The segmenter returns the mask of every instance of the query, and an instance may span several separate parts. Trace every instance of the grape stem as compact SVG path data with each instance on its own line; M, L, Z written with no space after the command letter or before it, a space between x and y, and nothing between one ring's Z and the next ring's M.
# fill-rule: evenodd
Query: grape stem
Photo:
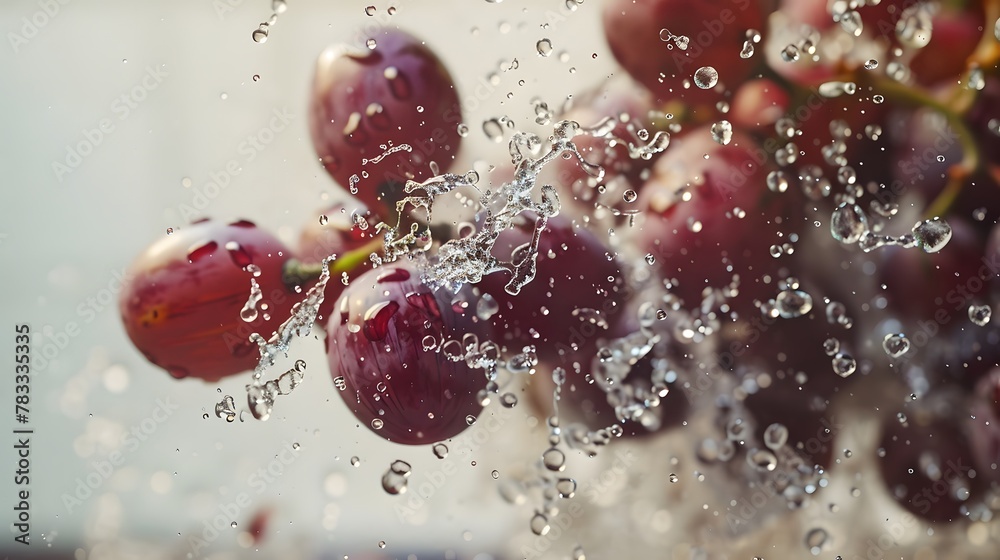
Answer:
M948 183L928 207L924 217L930 218L937 217L946 214L963 187L967 179L979 169L981 160L978 146L975 137L969 129L959 113L925 93L916 89L888 79L880 78L869 78L872 88L882 93L894 101L904 104L920 107L926 107L938 112L945 118L956 134L963 153L963 159L948 169Z
M377 253L383 249L383 240L376 237L361 247L338 256L328 263L329 273L333 276L351 272L370 259L371 253ZM283 268L283 281L287 288L292 290L297 286L302 286L319 278L323 269L322 263L304 263L295 258L287 260Z

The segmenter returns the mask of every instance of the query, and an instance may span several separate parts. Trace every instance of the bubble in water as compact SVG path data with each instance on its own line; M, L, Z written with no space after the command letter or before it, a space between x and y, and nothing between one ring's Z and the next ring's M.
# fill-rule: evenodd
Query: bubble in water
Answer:
M272 0L272 9L275 14L284 14L287 10L287 0Z
M536 512L530 521L529 525L532 532L536 535L543 536L549 533L550 529L548 518L542 513Z
M384 423L380 418L376 418L371 421L371 425L372 429L377 431L381 429L384 425Z
M733 133L733 129L731 123L727 120L722 120L711 125L711 134L714 141L721 145L728 145L732 139Z
M550 56L553 50L552 44L550 40L546 38L538 40L536 44L536 49L539 55L543 57L547 57Z
M859 38L863 31L863 24L861 16L856 10L850 10L840 16L840 23L843 30L852 35Z
M674 473L670 473L669 477L669 481L672 483L677 483L679 480L679 476Z
M755 48L753 43L749 40L745 40L742 48L739 54L740 58L747 59L751 58L755 52Z
M638 196L635 190L631 189L627 189L623 194L623 200L627 203L634 203Z
M945 247L952 237L952 230L949 224L945 221L936 217L916 224L913 228L912 233L917 245L923 249L926 253L936 253Z
M910 347L910 342L904 333L891 333L884 336L882 343L883 349L887 355L894 358L898 358L907 352Z
M437 443L432 446L432 451L435 456L439 459L444 459L448 456L449 450L446 444L442 443Z
M359 467L361 463L360 458L356 456L352 456L350 460L350 464L355 467Z
M517 396L512 393L508 392L501 395L500 399L501 405L507 408L513 408L517 405L518 401Z
M374 50L377 46L377 42L376 39L372 38L370 38L366 41L366 45L370 50Z
M344 376L337 376L334 380L335 387L339 390L343 391L347 388L346 381Z
M702 89L710 89L716 86L718 82L718 73L714 67L706 66L697 69L694 74L694 82L696 86Z
M990 322L992 311L990 305L970 305L968 309L968 315L971 321L978 326L984 326Z
M376 7L372 5L365 7L365 11L366 15L370 16L374 16L376 12Z
M877 68L878 68L879 63L877 59L872 58L865 62L864 67L865 69L869 70L873 70Z
M779 292L774 301L775 308L778 314L783 318L795 318L809 313L813 306L813 301L810 295L802 290L787 289Z
M835 373L844 378L848 377L855 372L857 365L856 360L848 354L842 352L835 355L832 360L832 366Z
M649 265L653 265L655 262L655 256L651 253L647 253L644 258L645 262Z
M787 442L789 434L788 428L784 424L778 423L773 423L768 426L764 432L763 439L766 447L773 450L777 450L783 447Z

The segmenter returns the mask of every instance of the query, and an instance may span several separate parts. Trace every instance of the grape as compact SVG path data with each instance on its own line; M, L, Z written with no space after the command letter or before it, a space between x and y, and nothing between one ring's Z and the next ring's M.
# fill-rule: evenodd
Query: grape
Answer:
M352 176L359 175L351 192L371 209L385 216L395 216L395 203L401 196L401 189L406 179L422 180L434 175L429 164L435 161L442 171L449 167L460 146L458 127L462 119L462 112L452 78L437 56L417 38L397 29L383 29L372 37L376 45L374 49L358 52L339 47L327 49L319 56L310 102L310 126L314 148L326 170L342 187L351 188ZM377 163L372 163L389 148L407 143L413 150L396 152Z
M611 329L620 317L624 300L624 285L620 267L614 257L590 231L574 224L565 218L558 216L549 219L540 239L535 278L515 296L504 291L511 275L505 271L486 275L478 285L479 289L493 298L498 305L498 311L491 319L502 342L518 353L525 345L536 345L539 358L558 361L565 366L576 351L595 342L597 336L605 336L604 329L583 323L601 318ZM509 260L514 249L530 241L535 219L521 214L512 228L503 232L495 244L493 255L502 260Z
M479 342L486 342L490 336L489 324L476 318L476 303L465 291L456 296L440 291L435 292L421 282L419 271L407 264L394 263L367 272L357 279L341 294L327 328L327 351L332 377L343 378L344 387L339 393L360 422L383 438L400 444L417 445L441 441L461 433L482 409L476 395L487 385L484 370L470 367L465 360L464 336L475 335Z
M963 506L974 501L980 492L979 478L972 478L973 455L965 435L952 420L924 412L922 414L910 413L905 415L905 423L895 416L886 418L882 423L880 448L885 454L878 459L880 470L888 491L901 505L912 513L932 522L954 521L964 516Z
M652 106L649 94L629 79L610 83L579 97L575 96L573 106L560 116L560 120L574 120L586 127L594 126L606 118L614 118L621 121L612 130L609 137L600 138L584 134L576 136L573 140L579 151L588 162L602 166L606 174L600 184L609 184L617 178L624 179L621 189L636 188L641 182L639 178L652 163L653 159L629 158L628 147L617 141L609 146L609 138L614 137L635 145L647 144L637 135L644 129L650 138L656 131L650 130L647 117ZM575 159L558 159L538 176L538 182L543 184L550 183L556 185L562 204L572 201L580 202L579 210L591 208L598 195L596 187L599 182L587 174Z
M929 86L945 83L952 83L960 78L965 82L963 74L966 70L968 57L972 54L980 40L984 23L982 8L959 10L946 6L942 6L932 18L933 31L930 41L926 46L916 51L909 66L919 84Z
M784 115L789 106L789 94L772 80L763 78L749 81L739 86L733 98L730 117L735 125L752 128L759 128L772 127L776 121Z
M652 91L658 103L682 98L690 103L702 103L722 97L714 91L690 85L699 67L713 67L718 73L721 82L733 88L748 77L754 69L754 59L743 59L739 55L747 38L747 29L763 29L765 22L758 2L751 0L737 4L726 0L714 0L692 3L681 0L614 0L606 4L603 14L604 31L613 55L632 77ZM690 83L685 89L684 80Z
M778 243L800 226L801 221L795 218L796 194L791 188L786 194L767 191L766 178L772 168L763 151L749 137L736 132L730 144L723 146L713 141L708 128L700 128L675 140L669 150L654 164L653 175L643 188L638 206L646 210L639 242L646 251L653 254L664 277L680 281L672 290L690 307L700 304L702 291L707 287L724 289L732 282L734 274L739 274L741 294L737 303L742 310L752 309L752 299L765 300L775 295L781 261L771 256L769 249L772 244Z
M983 377L975 387L975 392L971 399L970 413L966 421L973 455L977 472L983 474L988 481L1000 482L1000 413L1000 369L994 367L987 376Z
M808 466L817 465L828 467L832 464L834 442L842 428L827 411L828 399L809 390L803 389L791 379L781 380L748 396L745 401L745 406L753 417L756 436L763 441L765 431L771 424L778 423L784 425L788 430L788 439L786 445L795 450ZM832 376L833 372L825 372Z
M166 370L176 378L195 377L212 381L253 368L259 359L256 345L249 341L249 334L256 332L266 337L288 317L297 297L287 289L282 280L282 266L292 254L276 238L247 220L227 224L211 220L202 220L161 239L146 249L130 266L130 279L120 296L120 310L125 329L136 348L152 363ZM249 314L250 323L240 317L251 293L251 278L259 284L263 298Z
M342 258L347 252L359 249L370 243L376 238L375 229L379 219L367 212L362 207L352 212L347 212L345 203L335 203L307 223L300 234L298 255L301 262L309 264L315 264L332 255ZM316 321L324 321L330 317L335 302L344 289L343 276L331 279L327 284L323 300ZM371 260L365 259L353 270L347 273L348 280L356 278L366 271L371 269Z

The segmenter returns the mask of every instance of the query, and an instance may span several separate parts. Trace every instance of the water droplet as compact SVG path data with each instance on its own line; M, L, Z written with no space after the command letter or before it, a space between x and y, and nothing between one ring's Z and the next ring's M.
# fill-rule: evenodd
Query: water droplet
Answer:
M716 86L718 82L718 73L714 67L706 66L696 70L693 77L696 86L702 89L710 89Z
M377 47L377 43L376 39L372 38L368 38L366 42L366 45L368 49L373 50Z
M446 444L442 443L438 443L433 445L432 450L434 455L439 459L444 459L448 456L449 450Z
M754 44L749 40L745 40L742 48L739 54L740 58L747 59L751 58L755 52Z
M852 244L857 243L868 230L868 219L862 208L857 204L844 202L832 214L830 223L831 233L834 239L844 244Z
M810 295L802 290L787 289L780 292L775 299L775 309L782 318L792 318L799 317L808 313L813 308L813 301Z
M788 429L784 424L778 423L773 423L766 428L763 437L764 444L770 449L775 450L781 449L786 443L789 435Z
M852 95L856 92L857 88L856 84L853 82L830 81L819 85L817 89L818 93L823 96L829 98L838 97L845 94Z
M647 253L644 258L645 262L649 265L653 265L655 262L655 256L651 253Z
M864 68L868 70L872 70L877 69L879 64L878 60L877 60L873 58L868 60L864 63Z
M350 460L350 464L355 467L359 467L361 463L360 458L356 456L352 456Z
M377 418L376 418L371 421L371 428L377 431L381 429L384 425L384 423L381 419Z
M824 351L827 356L832 356L839 352L840 348L840 343L838 339L833 338L829 338L824 341L823 345Z
M733 133L733 129L731 123L726 120L722 120L711 125L711 134L714 141L721 145L728 145L732 139Z
M786 175L783 171L777 170L769 172L766 178L766 183L768 187L772 192L783 193L787 191L789 183Z
M747 454L747 463L753 467L761 471L768 472L774 471L777 466L777 457L771 451L762 449L754 449L749 450Z
M262 24L259 28L253 31L252 36L252 40L256 43L261 44L265 43L268 37L268 27L266 24Z
M372 5L365 7L365 11L366 15L370 16L374 16L376 12L376 7Z
M558 493L560 498L566 499L570 499L574 497L577 488L577 484L575 480L568 478L561 478L555 483L555 488Z
M467 137L469 133L469 126L463 123L461 123L457 125L457 130L458 134L462 137Z
M517 396L512 393L508 392L501 395L500 399L501 405L507 408L513 408L517 405L518 401Z
M550 527L547 516L539 512L537 512L532 518L529 525L532 532L536 535L543 536L549 533Z
M546 38L544 38L536 42L536 49L539 55L543 57L546 57L550 56L553 50L552 44L550 40Z
M883 349L887 355L893 358L898 358L907 352L910 347L910 341L903 333L892 333L885 335L882 344Z
M489 139L494 142L499 143L503 141L503 125L495 118L484 121L482 127L484 132Z
M549 470L555 472L561 472L565 467L565 456L563 452L554 447L545 451L542 456L542 460L545 467Z
M378 547L381 549L387 548L386 547L386 541L382 540L381 539L378 543Z
M409 464L400 460L394 460L391 464L388 470L383 474L382 481L382 487L388 494L395 495L405 493L407 489L408 479L411 473L411 468Z
M992 310L989 305L970 305L968 309L968 315L971 321L978 326L984 326L990 322L991 318Z
M782 59L786 62L794 62L798 60L800 56L799 49L793 44L788 44L781 52Z
M848 354L842 352L835 355L832 360L832 366L835 373L842 377L848 377L855 372L857 365L856 360Z
M938 218L933 218L916 224L912 230L913 235L917 245L923 249L926 253L936 253L945 247L952 237L952 230L949 224L945 221Z
M818 556L823 550L827 544L828 536L827 532L821 528L814 528L807 533L805 539L805 544L806 546L814 556Z
M669 476L669 481L672 483L677 483L679 480L679 476L674 473L670 473Z

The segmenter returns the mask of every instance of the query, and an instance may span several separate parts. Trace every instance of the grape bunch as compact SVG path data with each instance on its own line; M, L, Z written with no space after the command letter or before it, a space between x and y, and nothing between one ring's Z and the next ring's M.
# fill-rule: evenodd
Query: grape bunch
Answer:
M294 252L248 222L197 222L153 244L133 265L135 279L121 298L124 329L147 360L176 376L214 381L266 364L258 348L290 316L317 320L324 329L332 386L363 425L390 442L411 445L438 443L460 434L494 400L513 407L517 388L548 425L552 449L581 449L593 454L619 436L657 444L667 432L685 434L701 463L751 487L780 480L788 507L801 509L839 464L837 410L876 409L879 443L873 457L888 496L925 521L940 523L988 519L997 489L1000 337L990 314L1000 294L1000 170L995 163L1000 141L1000 35L993 37L1000 6L990 1L943 4L901 2L608 0L600 9L607 44L623 72L538 121L544 132L518 131L509 142L510 161L498 165L489 180L453 167L467 125L454 80L441 59L414 35L398 30L381 30L361 52L338 46L320 53L309 102L310 128L318 164L342 190L336 203L311 218ZM313 309L291 307L316 285L325 299ZM877 407L857 395L875 393L882 399ZM953 464L973 465L962 473L945 472Z

